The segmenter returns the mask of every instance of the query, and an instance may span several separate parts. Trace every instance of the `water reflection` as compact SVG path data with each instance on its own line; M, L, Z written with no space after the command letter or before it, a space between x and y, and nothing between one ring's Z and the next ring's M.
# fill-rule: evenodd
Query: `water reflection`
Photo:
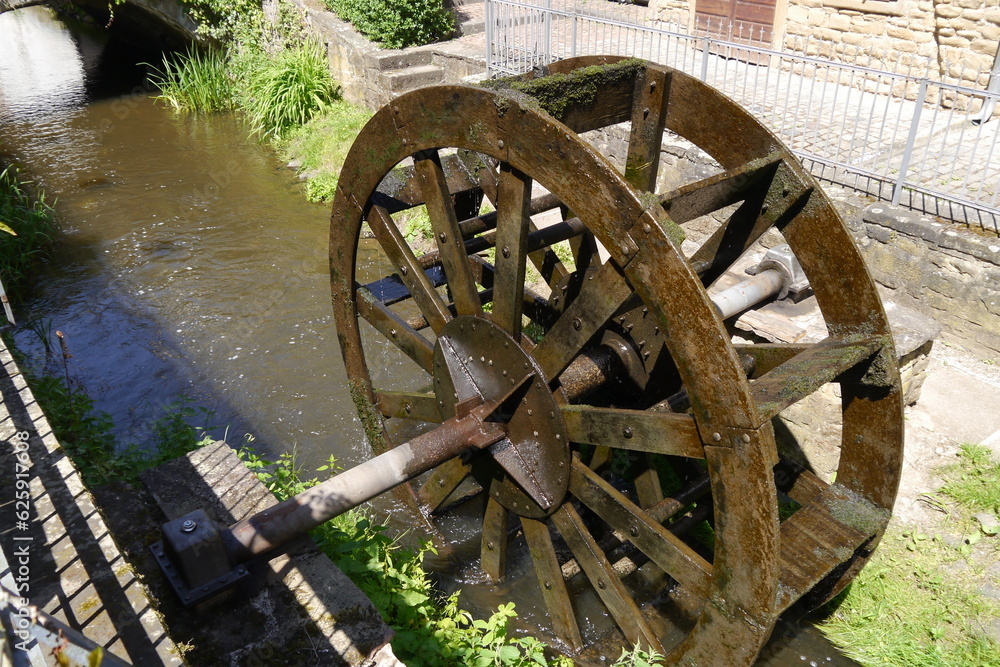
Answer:
M86 101L85 74L82 56L67 27L55 18L51 10L43 7L31 7L0 14L0 33L5 37L0 42L0 110L0 121L8 122L13 118L26 119L63 114L69 109L73 109Z

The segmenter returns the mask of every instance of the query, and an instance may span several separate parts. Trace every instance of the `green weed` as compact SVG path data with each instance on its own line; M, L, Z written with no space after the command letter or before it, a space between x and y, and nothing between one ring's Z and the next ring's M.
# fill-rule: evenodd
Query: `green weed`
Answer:
M842 595L830 605L835 610L821 626L825 634L850 657L865 665L889 665L901 667L957 667L961 666L1000 667L1000 648L987 637L983 623L1000 615L1000 602L983 595L977 590L988 576L985 569L993 560L998 536L984 534L970 519L971 512L984 509L997 511L1000 466L992 461L987 448L968 444L961 448L959 461L941 470L945 483L938 493L928 495L938 508L949 513L946 529L953 530L957 525L968 534L958 540L892 524L868 565Z
M40 190L33 190L33 184L21 175L15 167L9 167L0 171L0 220L11 232L0 234L0 279L10 297L16 297L29 281L39 264L51 259L55 239L60 231L53 206L46 202L44 192Z
M92 399L66 369L54 372L45 366L58 362L48 356L40 367L34 367L17 349L10 338L5 338L5 343L15 358L63 450L73 461L87 486L98 486L117 480L134 481L141 471L180 456L214 440L207 433L211 411L192 405L190 399L184 396L164 407L162 414L149 424L150 437L143 444L119 442L115 436L113 420L106 412L96 410ZM49 327L39 326L38 331L48 331Z
M987 447L976 444L963 444L959 453L960 461L945 468L944 474L949 478L940 490L941 493L954 499L968 512L985 511L1000 512L1000 464L993 460L992 451Z
M488 619L478 620L459 608L459 592L445 597L436 591L422 564L425 554L435 550L427 543L416 550L406 548L385 533L385 527L372 521L364 509L356 508L343 514L313 531L312 536L327 555L372 601L396 633L392 643L395 654L407 665L464 666L476 667L499 666L521 667L553 665L567 667L573 663L564 658L546 661L543 643L531 637L515 638L510 636L508 624L515 615L513 603L502 605ZM293 454L285 454L272 463L243 448L239 453L245 463L279 499L290 497L313 485L317 480L304 480ZM321 471L333 472L338 468L332 457Z
M181 112L208 113L231 110L234 106L233 93L233 82L228 73L228 59L225 53L219 49L202 50L191 47L184 53L163 56L162 68L151 68L148 80L161 91L155 99L165 102L175 110Z
M292 130L281 143L280 150L288 159L295 158L301 163L300 170L311 175L306 185L307 198L311 201L327 202L333 199L340 170L355 139L372 114L366 109L339 100L333 102L303 126Z

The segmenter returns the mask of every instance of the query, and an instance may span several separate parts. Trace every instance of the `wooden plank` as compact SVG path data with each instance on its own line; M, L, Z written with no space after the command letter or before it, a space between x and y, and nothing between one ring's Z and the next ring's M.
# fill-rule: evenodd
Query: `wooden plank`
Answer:
M863 547L868 540L884 529L890 517L890 511L878 507L838 484L828 487L813 503L800 509L781 524L780 573L778 612L784 611L835 569L855 555L856 550Z
M530 200L532 180L527 176L503 162L500 173L496 242L493 310L491 316L494 322L507 331L516 340L520 339L523 308Z
M650 628L611 564L592 536L571 504L567 503L552 515L552 520L607 609L629 642L664 653L664 649L657 636Z
M520 517L525 538L529 549L541 592L557 635L575 651L582 649L583 643L570 599L547 524L527 517Z
M843 373L870 357L881 349L881 343L878 339L840 340L830 337L816 344L756 380L751 381L751 392L756 403L758 412L758 426L768 421L786 408L819 389L822 385L834 380Z
M452 318L442 297L435 291L436 285L430 275L423 270L409 245L396 225L383 207L372 206L367 217L370 228L396 270L399 277L436 334Z
M610 262L605 264L586 280L577 297L554 324L534 352L534 356L545 374L546 381L551 381L563 371L583 347L633 293L625 278L614 264Z
M747 194L764 179L772 175L782 157L776 153L759 158L733 169L724 171L693 183L687 184L660 196L663 207L673 221L679 224L684 223L743 200Z
M419 501L433 512L437 510L454 491L470 474L471 468L462 461L460 457L455 457L437 467L420 488L417 494Z
M359 286L356 290L356 303L359 315L420 366L429 373L433 373L433 345L397 315L377 299L366 289Z
M498 583L505 577L508 535L508 510L491 496L487 502L483 520L481 548L481 567L492 582Z
M415 160L417 174L435 235L436 241L450 290L460 315L482 315L482 309L470 268L468 257L439 157L436 149L419 154Z
M641 411L611 408L599 408L583 405L563 405L561 409L568 431L569 441L582 444L609 445L615 448L693 458L704 458L704 451L693 415L653 411Z
M375 390L376 407L384 417L390 417L417 420L434 423L441 423L444 419L440 412L437 398L433 393Z

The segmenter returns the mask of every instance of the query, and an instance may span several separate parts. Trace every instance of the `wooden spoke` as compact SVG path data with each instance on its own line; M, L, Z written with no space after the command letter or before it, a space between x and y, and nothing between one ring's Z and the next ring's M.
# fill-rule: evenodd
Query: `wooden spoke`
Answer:
M741 358L749 357L753 363L749 377L754 380L765 374L771 370L810 348L810 344L773 344L767 343L765 344L737 344L733 346Z
M441 414L436 396L432 393L426 393L395 391L377 391L375 392L376 400L376 406L381 414L385 417L390 417L417 420L434 423L441 423L445 419Z
M483 520L481 551L481 568L494 583L498 583L505 577L508 535L508 510L491 496L488 500Z
M387 339L391 341L421 367L428 372L432 372L433 366L433 345L422 336L363 287L357 287L356 292L356 302L359 315L367 321Z
M571 442L599 445L611 445L615 448L693 458L704 458L704 453L694 417L688 414L593 407L582 405L562 405L563 418L567 426L568 436Z
M436 511L455 490L470 474L470 467L458 457L456 457L439 466L431 474L421 487L417 493L420 502L432 511Z
M730 217L689 259L693 263L706 262L709 268L701 274L704 284L709 285L725 272L763 233L773 226L780 228L796 217L808 201L812 188L804 185L788 165L783 161L778 164L765 189L762 179L757 189L748 192L742 204Z
M433 285L403 236L384 208L373 205L367 217L370 228L412 296L436 334L452 316L440 295L436 292Z
M529 231L531 232L532 242L528 244L530 248L539 248L529 253L528 258L545 280L550 287L567 276L569 272L553 251L546 246L557 241L547 239L545 230L540 230L533 221L529 221ZM537 242L544 239L549 242L542 245Z
M563 504L552 516L552 520L579 564L617 624L630 642L662 652L663 648L656 634L651 630L611 564L592 536L571 504Z
M711 565L647 513L615 489L587 466L574 459L570 480L570 492L612 527L620 532L662 569L689 590L700 597L707 597L711 582Z
M521 522L524 534L531 556L542 594L557 634L562 640L568 643L573 650L579 650L583 645L579 629L547 524L541 521L521 516Z
M661 196L662 205L674 222L682 224L744 200L747 194L772 178L783 158L780 153L774 153L751 161L734 169L726 170L706 178L680 187Z
M767 422L786 408L819 389L822 385L834 380L843 373L875 354L882 346L882 342L873 338L850 341L827 338L785 362L751 383L751 392L756 402L758 411L758 425Z
M625 179L635 188L649 192L655 191L656 182L667 107L670 76L662 70L646 69L644 77L637 77L634 93L630 136L626 160Z
M477 315L483 312L471 273L469 261L458 224L457 218L437 151L431 150L415 156L416 171L431 221L443 267L448 278L448 284L459 314L466 315Z
M480 180L480 186L487 199L491 202L495 209L499 209L498 203L499 181L497 171L495 167L486 162L482 162L482 167L478 173Z
M829 485L814 474L797 463L783 456L779 456L779 463L775 468L775 481L776 487L787 495L793 500L802 505L806 505L814 501Z
M632 289L614 264L609 261L586 280L578 296L554 324L533 353L549 382L563 371L582 348L632 294Z
M659 476L652 454L644 453L632 464L631 475L635 488L640 507L645 508L653 507L664 499Z
M414 175L414 166L400 166L386 174L376 190L372 193L371 201L374 205L382 207L390 214L413 208L424 203L423 195ZM444 156L441 160L444 172L447 176L448 191L457 194L478 190L478 184L469 175L475 171L462 163L457 153Z
M504 163L500 172L495 264L496 268L492 317L494 321L506 330L517 340L520 336L523 307L525 265L531 188L531 179Z

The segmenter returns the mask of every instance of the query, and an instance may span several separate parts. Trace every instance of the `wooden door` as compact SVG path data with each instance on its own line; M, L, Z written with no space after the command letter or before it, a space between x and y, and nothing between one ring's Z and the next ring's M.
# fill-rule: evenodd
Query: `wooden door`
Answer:
M696 0L695 15L695 29L697 34L704 34L735 42L770 47L773 39L773 34L776 0Z

